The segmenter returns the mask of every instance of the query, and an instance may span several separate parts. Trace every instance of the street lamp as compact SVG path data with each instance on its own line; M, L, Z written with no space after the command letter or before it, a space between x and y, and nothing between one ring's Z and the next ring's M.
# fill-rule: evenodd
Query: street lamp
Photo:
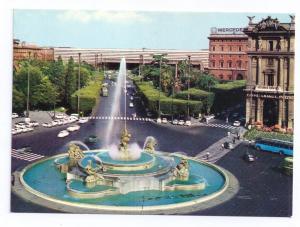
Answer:
M78 100L77 105L78 117L80 113L80 75L81 59L81 53L78 53L78 60L79 64L78 71L78 91L77 96Z
M190 60L191 62L191 57L189 54L188 59L189 68L188 81L188 96L187 111L187 117L189 118L190 115L189 110L190 93L189 88L190 90L190 81L191 67Z

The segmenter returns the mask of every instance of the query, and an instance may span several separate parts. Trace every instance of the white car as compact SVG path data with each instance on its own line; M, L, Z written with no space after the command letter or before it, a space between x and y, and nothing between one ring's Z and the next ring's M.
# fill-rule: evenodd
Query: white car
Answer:
M134 100L133 95L132 97L131 95L130 100Z
M58 114L56 114L55 117L57 119L62 119L66 116L64 114L60 113Z
M87 123L88 122L88 118L84 117L79 118L79 121L77 121L81 124Z
M168 124L167 118L162 118L162 123L166 124L167 122Z
M130 108L134 107L134 104L132 102L130 102L129 107L132 107Z
M67 131L71 132L76 131L80 129L80 126L78 125L73 125L69 127L68 126Z
M61 138L64 137L68 136L69 134L70 133L66 130L62 130L64 131L60 131L57 137Z
M211 114L212 115L205 116L206 120L210 120L215 118L215 115Z
M234 121L233 124L233 126L238 127L242 124L241 123L240 121Z
M172 122L172 124L177 125L178 124L178 120L176 119L175 118Z
M53 126L52 125L51 123L43 123L42 126L45 127L49 128Z
M50 124L53 126L57 126L59 124L55 121L52 121Z
M184 120L179 120L178 125L184 125L185 124Z
M161 123L162 122L161 118L157 118L157 123Z
M39 123L35 121L31 121L30 124L34 127L40 126L39 125Z
M12 113L12 117L13 119L18 117L20 116L16 113Z
M74 113L69 116L71 117L76 117L78 119L79 118L79 114L75 113Z
M191 126L191 121L187 120L185 123L185 126Z

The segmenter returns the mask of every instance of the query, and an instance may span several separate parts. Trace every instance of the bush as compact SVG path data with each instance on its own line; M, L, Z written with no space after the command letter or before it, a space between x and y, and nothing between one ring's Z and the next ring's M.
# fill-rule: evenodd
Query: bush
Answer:
M95 106L100 97L100 90L102 86L103 77L102 75L97 77L96 76L95 80L91 81L88 86L84 87L72 94L71 99L71 108L73 111L77 111L77 97L79 94L80 100L80 111L81 111L85 114L92 112L93 107Z
M172 111L174 115L183 115L187 113L187 109L189 104L190 114L196 114L200 113L203 106L201 101L198 101L190 100L188 104L187 100L176 98L167 97L162 91L160 94L160 107L162 113L165 114L172 115ZM158 109L159 91L152 86L150 82L139 82L135 81L139 94L141 97L144 103L149 109L151 111L155 113L158 113ZM172 105L173 106L173 112L172 110Z
M189 93L187 90L183 91L180 92L175 95L175 98L188 100L188 93L190 94L190 98L191 100L200 101L203 103L203 107L201 111L202 112L210 113L210 109L213 104L215 95L213 94L215 93L205 91L198 89L194 88L190 88L192 89L189 89Z

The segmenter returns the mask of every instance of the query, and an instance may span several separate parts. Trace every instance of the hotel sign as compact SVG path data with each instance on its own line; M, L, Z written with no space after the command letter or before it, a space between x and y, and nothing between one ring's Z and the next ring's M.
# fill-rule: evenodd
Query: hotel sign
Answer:
M212 27L211 30L211 34L243 34L243 32L244 28L222 28Z

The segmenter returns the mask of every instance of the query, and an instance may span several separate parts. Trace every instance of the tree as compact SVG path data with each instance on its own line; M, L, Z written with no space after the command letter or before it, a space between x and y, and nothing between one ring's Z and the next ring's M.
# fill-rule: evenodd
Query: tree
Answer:
M91 74L89 70L83 67L80 67L80 87L83 87L87 85L91 77ZM76 85L78 85L78 67L75 67L74 70L74 75L76 75L75 77L76 81Z
M48 77L44 77L41 82L41 84L39 84L33 92L32 97L31 103L34 108L39 109L45 110L52 109L56 103L58 94L56 89L54 85L51 82Z
M58 101L61 102L64 100L65 94L65 70L63 62L61 56L59 56L57 60L58 61L53 61L50 66L49 73L49 78L52 83L56 88L59 95L58 96Z
M214 77L210 75L204 74L202 75L198 78L196 82L196 86L201 89L208 91L217 84L220 82Z
M74 70L74 61L72 57L70 57L68 62L67 64L67 68L65 74L65 88L64 105L66 106L70 106L71 100L71 95L75 92L77 87L76 84L76 80Z
M13 112L22 113L24 111L26 102L26 97L23 93L19 91L14 87L13 88L13 93L12 102L12 106Z

